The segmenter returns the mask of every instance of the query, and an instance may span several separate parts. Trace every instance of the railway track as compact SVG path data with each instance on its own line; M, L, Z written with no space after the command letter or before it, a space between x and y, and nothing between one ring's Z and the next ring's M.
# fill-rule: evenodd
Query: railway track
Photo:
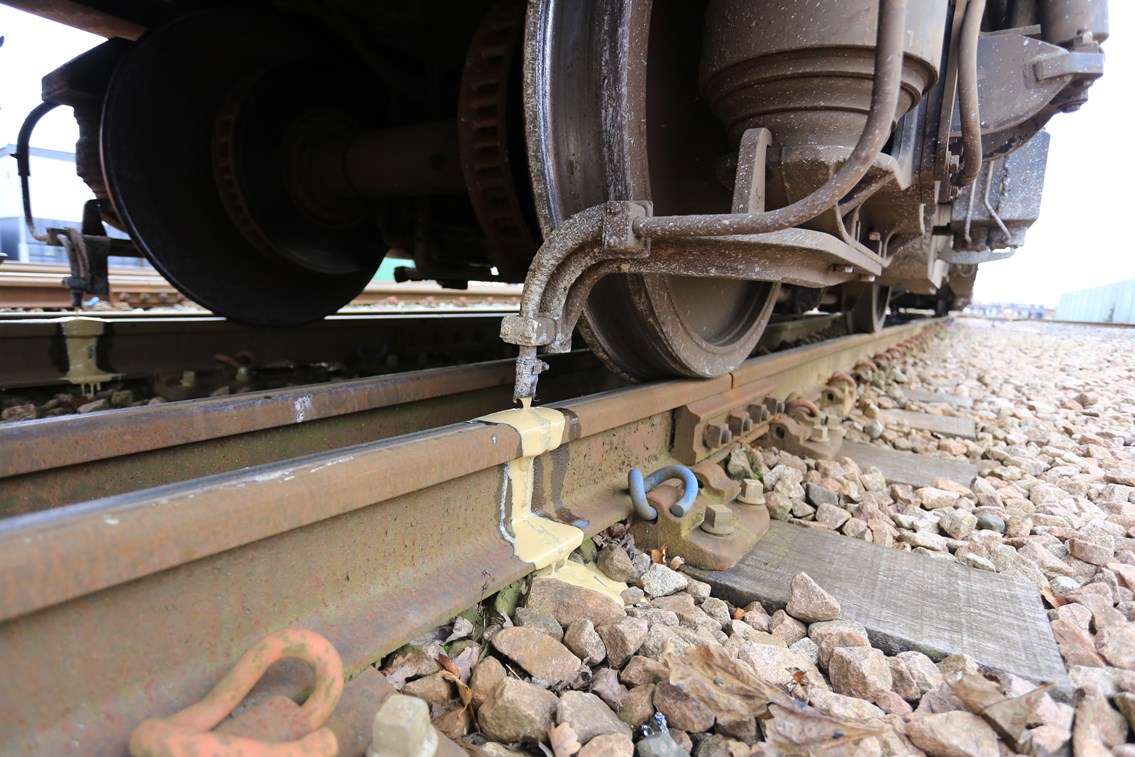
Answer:
M71 308L71 293L60 282L71 273L67 265L7 262L0 266L0 308L67 309ZM428 302L485 302L506 305L519 302L520 287L516 285L472 284L465 290L446 289L432 282L412 282L400 283L375 281L370 283L352 302L351 306ZM156 271L149 269L113 268L109 271L110 291L109 303L113 306L160 307L189 302Z
M472 420L509 405L511 363L500 362L321 387L132 410L89 417L49 419L0 427L0 496L10 517L0 523L0 650L11 683L0 696L0 753L58 753L75 747L88 754L120 753L133 727L143 718L197 701L248 646L269 630L295 626L314 629L335 643L349 677L336 717L345 754L361 753L374 712L366 703L382 678L371 665L385 654L533 569L502 536L506 507L506 465L523 456L520 432L506 423ZM533 506L594 534L630 514L626 471L697 459L714 462L728 452L727 438L700 432L745 407L756 413L754 426L738 429L737 440L748 441L772 427L754 406L797 390L813 395L830 375L880 351L911 344L936 324L918 322L751 359L725 377L702 381L677 380L611 389L588 354L566 354L541 383L541 399L564 419L563 444L534 461ZM298 696L311 684L299 668L275 666L256 691Z
M500 316L514 310L506 305L484 306L468 310L413 308L392 312L342 313L303 327L269 329L243 326L206 313L131 312L54 317L28 313L0 313L0 339L9 358L0 366L0 389L100 384L116 380L147 379L159 395L171 399L205 395L233 378L240 365L251 371L334 363L347 366L362 375L511 356L514 349L499 342ZM767 329L760 345L771 351L839 325L838 315L818 315L774 321Z

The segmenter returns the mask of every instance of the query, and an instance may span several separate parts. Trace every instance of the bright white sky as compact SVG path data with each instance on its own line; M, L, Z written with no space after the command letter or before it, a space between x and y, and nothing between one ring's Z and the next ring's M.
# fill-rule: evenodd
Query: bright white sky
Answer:
M1135 278L1135 246L1128 221L1135 212L1130 199L1135 196L1135 151L1129 139L1135 117L1132 75L1135 64L1135 1L1111 0L1111 37L1104 46L1108 56L1105 76L1092 87L1089 101L1078 113L1056 116L1048 125L1052 138L1040 220L1029 230L1027 243L1012 259L982 265L974 297L982 301L1056 305L1062 293L1098 285ZM0 51L0 144L14 143L24 115L39 102L40 77L99 42L100 38L0 5L0 31L7 39ZM77 134L70 112L60 108L42 120L33 143L39 147L72 150Z

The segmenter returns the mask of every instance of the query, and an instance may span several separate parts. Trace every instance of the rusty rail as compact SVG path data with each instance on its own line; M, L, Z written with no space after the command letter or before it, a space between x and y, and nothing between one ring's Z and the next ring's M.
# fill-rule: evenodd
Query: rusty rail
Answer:
M466 422L0 521L0 653L9 683L0 694L0 753L54 753L76 747L88 754L121 753L130 729L145 717L174 711L201 697L229 664L264 632L293 625L313 629L335 643L350 678L339 709L352 714L375 673L369 666L388 651L531 570L501 535L505 463L520 456L520 437L511 427ZM537 460L533 506L585 520L588 535L629 514L625 472L632 466L651 468L673 463L674 411L689 403L761 382L778 395L820 383L834 371L912 337L928 325L922 322L832 341L751 360L724 378L701 381L673 381L623 388L555 404L568 418L564 445ZM298 696L310 683L292 668L274 668L258 691Z
M60 281L71 274L67 264L25 263L9 261L0 266L0 308L26 308L71 309L71 292ZM413 282L399 283L375 281L371 283L352 301L352 305L367 305L386 302L433 302L488 301L503 305L518 304L520 285L473 284L466 290L445 289L433 282ZM113 304L123 303L135 307L165 306L188 301L154 269L120 267L109 269L110 293L109 301Z
M0 518L176 482L430 428L488 413L508 404L513 365L508 359L458 367L405 372L339 382L269 390L88 415L74 415L0 426ZM553 402L620 386L625 383L605 371L589 352L548 357L558 370L541 393L541 402ZM812 316L771 323L765 338L771 348L809 337L832 326L838 316ZM401 318L358 321L361 337L395 331L402 342L413 342L421 331L435 337L439 322ZM170 358L185 361L192 351L186 342L196 339L211 358L209 334L217 335L217 324L209 324L204 335L172 329ZM447 339L460 341L468 350L477 344L460 330L471 324L489 344L486 349L500 347L477 319L445 320ZM143 334L144 343L133 348L141 367L146 356L161 359L161 330ZM49 340L40 344L39 356L55 376L60 368L46 358L60 355L53 342L58 336L53 328L42 332ZM352 343L350 334L337 336L329 327L320 331L331 334L323 348ZM38 366L26 354L8 369L32 373ZM14 332L30 324L15 321ZM0 319L0 341L6 332ZM221 334L231 324L220 324Z
M255 370L274 366L337 363L385 368L384 362L397 358L399 370L437 362L474 362L509 355L498 338L500 316L506 309L471 311L425 311L336 315L308 326L272 329L243 326L212 315L80 315L91 328L83 329L84 334L97 333L97 363L103 372L125 378L180 377L184 371L206 374L221 367L216 355L247 355ZM0 340L7 358L0 363L0 389L70 384L64 327L76 317L41 317L0 317Z
M507 359L483 363L180 402L144 407L0 425L0 518L173 483L433 428L498 410L510 403L513 362ZM622 381L609 374L589 352L574 352L554 360L563 375L544 388L547 401L562 400L622 385Z
M87 319L98 334L96 345L98 367L106 373L127 379L181 376L185 370L205 375L221 368L216 355L249 355L255 367L338 363L366 368L397 358L399 370L427 365L431 359L444 358L444 362L474 362L512 355L513 349L499 343L500 316L513 310L508 305L465 310L412 309L397 312L343 313L303 327L272 329L248 327L205 313L170 314L146 311L53 317L40 313L0 313L0 340L6 360L0 361L0 389L65 385L70 384L64 324L76 317ZM842 316L816 315L771 322L760 344L773 350L833 326Z

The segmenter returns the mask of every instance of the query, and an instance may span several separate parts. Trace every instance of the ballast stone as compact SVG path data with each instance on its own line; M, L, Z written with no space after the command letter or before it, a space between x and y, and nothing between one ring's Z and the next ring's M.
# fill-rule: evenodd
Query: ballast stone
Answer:
M834 620L839 616L841 608L838 601L831 595L823 589L806 573L801 572L795 575L792 580L790 586L791 595L786 608L787 613L793 617L806 622L813 622Z
M652 563L642 577L643 588L647 595L654 597L662 597L674 594L685 589L688 584L687 577L659 563Z

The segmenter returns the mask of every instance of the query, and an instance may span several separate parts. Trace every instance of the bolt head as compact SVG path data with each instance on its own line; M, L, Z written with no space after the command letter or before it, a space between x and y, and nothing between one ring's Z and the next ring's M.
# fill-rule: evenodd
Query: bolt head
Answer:
M725 505L717 504L711 504L706 507L704 519L700 528L710 534L724 536L732 533L734 529L733 524L733 514L731 509Z
M721 446L730 442L732 438L732 434L728 428L724 425L719 423L711 423L706 426L703 435L705 445L712 448Z
M755 479L745 479L742 483L742 491L736 500L742 504L753 505L765 504L763 481Z
M753 422L748 413L732 413L727 417L728 428L734 436L748 432L752 428Z

